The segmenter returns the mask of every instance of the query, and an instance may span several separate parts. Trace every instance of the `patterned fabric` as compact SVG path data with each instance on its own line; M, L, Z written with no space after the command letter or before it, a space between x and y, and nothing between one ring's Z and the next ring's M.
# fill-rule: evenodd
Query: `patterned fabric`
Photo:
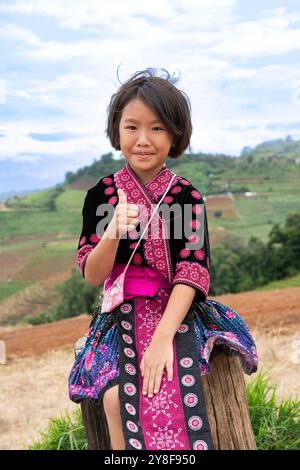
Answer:
M147 267L157 273L167 283L168 287L157 286L157 291L149 298L147 289L134 297L127 299L109 314L103 313L95 316L91 323L85 346L77 356L69 376L69 398L77 403L85 399L102 400L105 391L119 383L122 425L127 449L198 450L212 449L212 443L206 413L201 376L210 372L210 354L215 344L220 345L226 354L238 354L245 373L251 374L257 370L258 359L254 341L243 319L232 309L216 301L207 298L210 284L210 250L206 210L202 195L190 182L177 175L164 199L165 207L171 209L175 203L184 210L179 219L177 214L171 210L156 214L154 218L155 223L138 248L131 263L138 268ZM83 223L77 251L77 263L83 277L87 258L99 241L109 222L101 211L101 204L107 204L113 210L118 202L117 187L125 191L129 203L140 205L139 223L129 236L120 240L114 266L127 264L146 219L150 217L153 207L164 193L172 177L172 173L166 166L145 186L127 163L119 172L103 178L87 193L82 211ZM142 395L139 366L142 356L149 344L159 320L163 314L174 285L180 283L196 287L196 296L173 340L174 379L169 384L164 370L160 391L152 398ZM181 220L181 235L177 238L178 220ZM191 230L186 233L186 224Z
M187 180L177 175L163 201L164 209L169 208L170 217L160 215L156 215L150 229L138 248L131 262L133 265L151 267L172 285L179 283L187 284L197 289L196 300L201 301L206 300L209 290L210 278L209 274L210 258L210 250L206 209L203 197L197 189ZM83 218L82 229L77 250L77 266L84 277L85 264L89 254L101 240L102 231L106 229L110 220L105 221L107 213L100 215L101 204L107 204L113 211L118 202L117 189L122 188L125 192L129 203L140 205L142 210L139 216L140 221L135 230L131 231L128 237L120 240L115 260L117 264L127 263L135 246L136 241L141 233L141 224L150 217L154 206L166 190L173 175L171 171L165 166L151 182L144 186L128 163L119 172L100 179L96 185L87 192L82 212ZM180 218L181 222L179 237L175 238L178 227L178 217L172 213L172 208L177 205L183 208L187 207L192 210L184 212ZM185 233L185 221L189 226L190 233ZM152 233L153 227L157 227L157 233ZM201 219L201 227L198 226ZM169 238L165 236L168 232Z
M85 346L77 357L69 377L69 395L71 400L78 403L87 398L97 401L101 400L105 391L118 383L120 387L122 425L127 449L183 450L190 449L199 450L212 448L202 391L201 376L210 372L209 358L215 344L222 345L225 353L238 355L245 373L251 374L257 370L257 355L254 341L244 321L234 310L216 301L207 299L204 303L192 305L186 317L178 329L173 342L174 363L173 368L174 374L172 382L167 381L166 370L164 372L159 393L150 398L141 394L141 378L138 366L166 306L171 290L160 288L155 299L139 296L126 301L110 314L99 314L92 320Z

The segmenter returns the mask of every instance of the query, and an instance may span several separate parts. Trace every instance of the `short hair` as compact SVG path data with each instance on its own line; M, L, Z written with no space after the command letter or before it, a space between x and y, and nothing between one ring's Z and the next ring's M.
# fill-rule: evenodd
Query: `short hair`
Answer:
M190 150L190 140L192 132L191 113L191 106L189 98L185 93L174 86L178 79L171 77L167 70L161 69L167 74L166 78L155 75L156 70L152 68L148 68L144 70L136 72L124 83L120 87L115 94L112 95L107 111L107 122L106 135L109 139L113 148L120 150L120 146L119 125L124 107L133 99L138 99L142 101L157 115L173 138L173 145L169 152L170 158L178 158L188 146Z

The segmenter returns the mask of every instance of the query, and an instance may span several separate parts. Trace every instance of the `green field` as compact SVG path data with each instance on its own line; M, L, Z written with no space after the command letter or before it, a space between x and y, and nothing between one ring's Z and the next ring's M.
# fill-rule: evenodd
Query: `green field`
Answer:
M289 278L276 281L274 281L264 286L262 286L256 289L256 291L264 291L269 290L282 289L292 287L299 287L300 285L300 273L299 275L293 276Z
M289 213L299 209L300 197L300 165L295 163L290 158L276 158L280 144L275 143L269 153L266 148L254 150L251 155L235 158L229 158L225 156L185 155L177 161L167 160L166 165L178 175L187 178L205 196L221 194L227 189L233 193L234 198L232 206L238 217L230 219L214 216L215 210L208 213L208 222L211 236L218 227L223 227L225 235L233 235L241 239L245 245L252 235L266 242L273 224L278 223L283 225ZM82 207L87 190L75 190L66 182L56 187L29 194L23 197L10 199L10 211L0 211L0 256L4 266L12 266L7 276L3 270L0 280L0 302L18 293L28 285L27 278L36 283L47 275L51 276L74 264L78 239L80 235L82 223ZM92 166L80 170L72 176L72 181L91 181L91 177L98 179L120 169L120 162L111 162L107 165L96 161ZM280 281L260 289L279 288L299 285L299 276L285 281ZM241 188L258 193L256 198L247 198ZM54 200L54 210L49 203ZM222 211L222 205L216 209Z
M20 281L13 281L15 282L7 283L0 283L0 302L1 302L5 299L13 295L27 287L27 286L31 284L30 282Z

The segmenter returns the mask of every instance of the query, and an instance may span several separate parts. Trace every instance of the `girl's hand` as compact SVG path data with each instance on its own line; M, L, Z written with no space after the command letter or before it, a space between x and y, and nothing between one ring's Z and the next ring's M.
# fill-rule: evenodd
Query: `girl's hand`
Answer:
M140 366L141 374L143 378L143 385L142 389L144 394L152 397L154 393L159 393L164 368L167 368L167 375L169 380L173 380L173 343L171 340L155 338L152 338L152 340L145 352L141 361Z
M117 189L119 200L118 204L116 207L113 218L110 224L109 231L112 234L117 238L121 238L125 234L135 229L137 224L139 223L138 217L139 213L139 207L134 204L128 204L126 194L122 189Z

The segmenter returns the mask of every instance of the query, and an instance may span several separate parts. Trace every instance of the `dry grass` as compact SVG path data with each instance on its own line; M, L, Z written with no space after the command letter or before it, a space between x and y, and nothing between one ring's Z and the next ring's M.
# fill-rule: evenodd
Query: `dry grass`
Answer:
M12 360L5 366L0 366L1 392L0 417L0 449L23 449L22 442L26 445L39 437L39 432L47 429L49 418L58 416L65 411L72 413L78 405L69 400L67 383L69 373L74 360L73 348L59 350L44 354L38 357L20 358ZM296 351L295 344L299 346L295 341L300 340L300 332L282 336L278 330L275 334L267 333L259 334L256 330L251 330L257 344L260 363L259 370L264 370L269 367L273 367L269 374L272 383L278 386L277 394L279 399L293 396L299 398L300 394L300 384L299 365L295 359L300 358L300 353ZM245 376L246 381L252 381L255 375Z
M60 412L67 411L72 413L78 405L72 402L68 396L68 375L73 363L74 356L71 348L48 353L38 357L34 357L15 359L5 366L0 366L1 393L0 412L0 449L23 449L22 441L26 446L39 436L39 432L47 429L49 418L59 416Z
M59 301L59 294L55 286L57 284L65 282L70 276L71 272L70 270L64 270L56 273L46 279L42 279L38 281L19 292L5 299L0 305L0 325L7 325L19 322L26 316L38 316L42 311L47 309Z
M300 360L300 331L297 331L292 334L284 335L279 331L258 334L257 330L250 330L255 339L259 358L259 370L264 370L271 368L267 375L270 377L270 383L277 386L276 394L279 399L290 398L295 398L300 399L300 376L299 372ZM256 374L249 376L245 376L246 382L252 381Z

